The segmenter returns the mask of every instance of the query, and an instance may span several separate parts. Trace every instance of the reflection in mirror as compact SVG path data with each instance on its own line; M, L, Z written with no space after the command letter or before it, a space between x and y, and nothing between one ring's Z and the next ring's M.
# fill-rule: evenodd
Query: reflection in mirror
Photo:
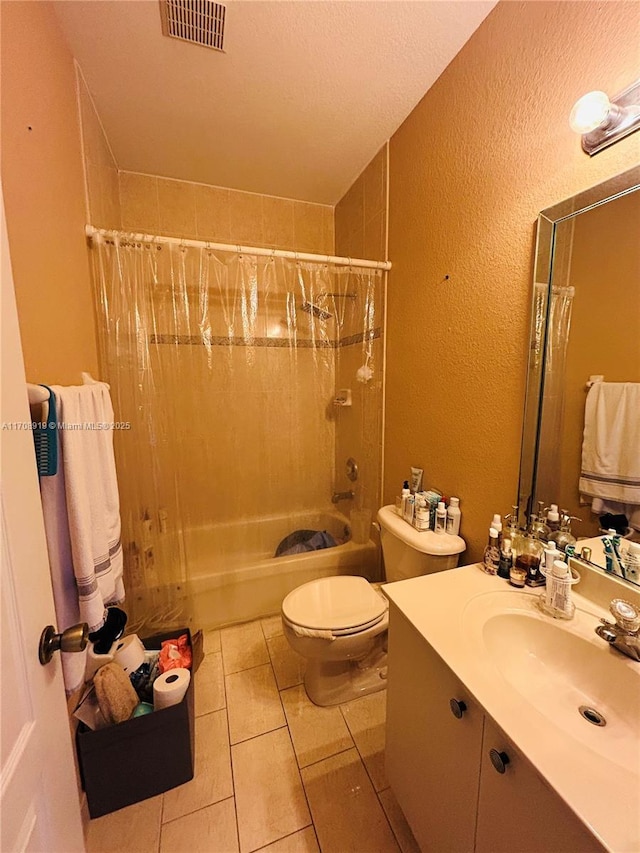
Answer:
M540 500L547 506L554 502L581 520L571 526L577 538L598 536L604 513L624 514L631 524L621 548L625 552L631 539L640 540L640 168L636 168L541 213L538 226L528 382L520 471L519 503L529 516ZM605 380L590 390L590 378L599 374Z

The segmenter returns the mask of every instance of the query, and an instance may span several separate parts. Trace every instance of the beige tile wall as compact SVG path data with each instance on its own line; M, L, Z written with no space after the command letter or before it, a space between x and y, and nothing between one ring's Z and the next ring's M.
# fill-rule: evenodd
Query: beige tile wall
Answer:
M85 175L86 206L88 223L98 227L113 229L120 229L121 223L118 169L90 94L79 67L76 63L76 71Z
M357 460L360 472L356 487L356 506L372 509L373 516L380 504L383 370L383 343L381 338L374 341L372 365L374 372L373 378L367 385L356 381L356 372L365 360L366 344L358 343L338 349L336 359L336 388L350 387L353 395L353 407L339 409L336 424L336 470L337 488L341 490L352 487L345 475L345 461L352 456ZM335 208L335 228L336 254L378 260L386 260L386 145L373 159ZM359 293L343 335L362 332L364 304ZM384 277L377 282L375 289L375 325L383 327Z
M122 206L122 227L126 230L235 244L242 244L304 252L334 254L334 214L331 206L274 197L130 172L120 172L120 198Z

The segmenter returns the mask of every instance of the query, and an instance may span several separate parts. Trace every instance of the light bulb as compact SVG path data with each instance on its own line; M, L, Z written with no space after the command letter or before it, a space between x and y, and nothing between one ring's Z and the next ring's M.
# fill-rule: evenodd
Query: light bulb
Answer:
M571 112L569 122L572 130L580 134L585 134L594 130L607 120L612 107L607 94L601 91L592 91L581 97L574 105Z

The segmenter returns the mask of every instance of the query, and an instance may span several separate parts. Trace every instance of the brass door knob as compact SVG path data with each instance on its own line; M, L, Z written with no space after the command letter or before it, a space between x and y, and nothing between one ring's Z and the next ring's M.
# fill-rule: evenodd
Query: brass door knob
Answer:
M42 632L39 643L38 655L41 665L47 665L51 660L54 653L59 650L66 652L81 652L86 648L89 634L89 627L87 623L80 623L66 629L61 633L57 633L54 626L48 625Z

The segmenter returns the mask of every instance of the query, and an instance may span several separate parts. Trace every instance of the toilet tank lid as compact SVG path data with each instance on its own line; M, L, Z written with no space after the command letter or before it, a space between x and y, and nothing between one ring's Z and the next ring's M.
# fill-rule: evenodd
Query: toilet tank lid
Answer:
M456 555L465 550L466 544L460 536L448 534L437 534L433 531L419 531L399 516L396 511L395 506L387 505L379 509L377 516L377 520L384 529L411 547L418 551L429 555L440 556Z

